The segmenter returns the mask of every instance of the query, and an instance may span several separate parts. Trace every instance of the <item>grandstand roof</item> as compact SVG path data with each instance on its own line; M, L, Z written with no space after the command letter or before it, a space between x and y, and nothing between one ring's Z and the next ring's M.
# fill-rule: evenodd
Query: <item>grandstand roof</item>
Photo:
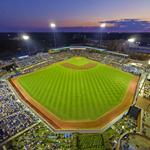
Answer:
M128 55L127 54L119 53L111 51L106 51L109 53L114 54L120 56L128 57Z
M97 50L102 51L107 51L104 49L94 47L84 46L69 46L67 47L63 47L52 49L55 50L62 50L66 48L71 49L84 49L88 48Z

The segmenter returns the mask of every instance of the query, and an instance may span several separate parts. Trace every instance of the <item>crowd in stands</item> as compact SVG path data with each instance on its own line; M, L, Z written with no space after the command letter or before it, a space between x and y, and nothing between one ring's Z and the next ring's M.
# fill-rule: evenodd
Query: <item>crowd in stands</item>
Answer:
M150 148L150 144L149 140L150 136L150 125L149 127L150 121L150 113L148 111L144 111L143 109L142 114L142 116L140 113L140 120L142 120L138 123L140 123L139 129L141 129L137 132L132 132L132 131L125 133L124 137L123 135L120 141L120 145L119 149L123 150L138 149L145 150L149 150Z
M32 128L25 132L19 136L8 142L8 143L6 146L6 147L8 150L15 149L30 149L35 150L39 149L43 150L62 149L71 149L72 145L73 138L72 134L57 134L50 130L47 126L40 122Z
M43 147L46 149L70 149L71 145L72 145L73 135L65 136L65 134L56 134L46 126L45 126L43 122L24 105L15 95L6 80L0 80L0 150L4 143L6 149L37 149L43 149ZM22 59L16 59L15 61L17 65L21 70L21 73L25 73L33 71L42 67L71 57L77 55L84 56L90 59L95 60L102 63L114 66L125 71L133 73L138 75L141 74L140 70L135 67L131 66L125 65L129 59L119 56L111 55L104 53L100 53L82 50L78 51L74 50L70 51L64 51L57 53L42 53ZM103 136L104 140L107 139L105 142L109 149L110 148L115 147L119 139L121 134L123 134L128 131L129 132L133 132L137 130L136 121L128 116L124 116L121 120L114 124L111 128L104 132ZM99 141L102 142L102 137L99 135L91 140L89 140L91 136L87 137L81 137L77 140L79 140L78 146L82 148L97 148L103 147L103 143L99 143ZM150 80L144 84L144 96L149 99L150 97ZM149 134L149 130L145 124L150 117L146 117L144 122L144 130L145 134ZM13 140L9 140L12 136L17 136ZM88 146L83 144L89 141ZM10 75L7 75L6 78L10 78ZM4 142L8 140L7 144Z
M146 136L150 138L150 125L149 127L150 123L150 113L145 111L144 112L142 120L142 133Z
M148 138L138 133L128 133L125 135L124 136L122 139L121 138L119 150L149 150L150 148L150 143Z
M40 62L45 60L46 58L46 56L40 53L37 54L32 56L30 56L23 58L17 58L16 60L16 64L21 68L23 68L31 65L36 64Z
M57 134L55 133L49 128L34 114L28 109L15 95L6 80L0 80L0 149L3 149L2 148L11 150L12 149L31 149L29 148L37 149L41 148L52 149L57 149L55 148L61 149L65 149L70 148L73 136L70 134Z
M14 94L9 87L8 83L6 81L0 80L0 143L4 141L12 136L25 129L36 122L39 119L33 115L18 99Z
M1 77L5 74L8 72L2 69L0 69L0 77Z
M144 88L143 86L144 90L144 94L143 92L144 96L143 94L144 98L145 98L150 100L150 81L147 80L144 84Z
M12 60L6 60L4 61L0 60L0 68L4 68L3 67L11 65L13 62Z
M132 73L136 75L141 75L143 71L140 69L136 67L129 64L124 64L122 68L122 70L128 72Z
M0 60L0 77L1 77L6 74L7 74L8 69L7 66L9 66L13 64L12 60L8 60L10 61L6 60L4 61ZM5 68L7 69L4 69Z
M69 56L69 53L59 52L61 53L39 53L35 55L31 56L21 59L16 59L16 64L21 68L23 68L35 65L35 64L39 64L46 61L54 62L62 60L67 56Z
M83 50L70 50L66 49L55 53L39 53L35 55L26 57L24 58L15 58L14 61L18 67L19 68L20 68L22 73L25 73L33 71L36 69L43 67L56 62L59 61L66 59L73 56L78 55L86 57L90 59L95 60L99 62L113 66L123 70L134 74L139 75L142 73L142 70L137 67L127 64L129 58L121 56L98 51L92 50L93 49Z
M40 68L51 64L65 59L69 57L74 56L70 53L62 52L58 53L51 53L53 54L45 53L41 53L34 56L29 57L24 59L18 60L17 58L16 63L20 68L22 68L22 73L25 73L33 71L36 69L39 69Z
M122 56L121 53L119 56L119 53L115 55L104 51L100 51L93 49L89 49L89 48L85 50L76 49L72 50L66 49L62 49L57 52L55 49L56 52L50 53L37 53L36 55L32 55L32 56L16 58L10 61L1 61L0 60L1 64L5 64L16 63L17 67L21 69L22 73L26 73L42 67L53 63L59 61L60 61L75 55L79 55L84 56L89 58L100 62L106 64L111 65L118 68L128 72L132 73L136 75L140 75L143 71L141 68L128 64L129 59L131 63L134 62L138 63L139 64L143 62L132 60L127 57ZM146 65L144 62L142 65Z

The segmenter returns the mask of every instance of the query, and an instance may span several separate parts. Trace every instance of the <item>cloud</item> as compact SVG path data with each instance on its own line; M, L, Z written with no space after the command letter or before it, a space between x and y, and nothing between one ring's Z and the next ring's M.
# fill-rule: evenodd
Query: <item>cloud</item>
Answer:
M111 20L101 21L95 25L94 25L93 21L92 23L90 22L86 22L84 26L83 28L83 26L79 26L61 28L59 31L70 32L72 31L77 32L100 32L98 31L107 32L150 32L150 21L143 20L137 19L121 19L119 20ZM101 23L106 23L106 27L101 30L100 29L99 24ZM90 25L92 24L93 26Z
M104 22L109 25L109 24L112 26L108 27L108 25L105 30L106 31L107 31L109 27L109 30L120 32L150 32L150 21L148 21L137 19L122 19L120 20L112 20L102 21L98 23L104 23Z

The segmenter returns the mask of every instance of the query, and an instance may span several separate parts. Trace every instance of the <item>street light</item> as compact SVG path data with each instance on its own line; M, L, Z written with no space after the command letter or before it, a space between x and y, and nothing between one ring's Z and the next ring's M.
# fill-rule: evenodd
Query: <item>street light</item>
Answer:
M23 33L22 38L24 41L28 41L30 38L30 36L25 34L24 35ZM30 55L30 51L27 43L26 44L28 52L29 56Z
M55 32L56 24L54 23L50 23L50 26L53 32L54 42L54 46L56 49L56 41Z
M100 26L99 39L100 37L99 42L99 47L101 47L102 39L102 30L106 27L106 23L101 23Z

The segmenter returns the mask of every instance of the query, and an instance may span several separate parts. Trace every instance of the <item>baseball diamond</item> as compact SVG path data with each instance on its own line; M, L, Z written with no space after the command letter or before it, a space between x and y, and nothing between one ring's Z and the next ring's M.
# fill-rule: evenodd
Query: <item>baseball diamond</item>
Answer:
M101 125L97 125L92 126L84 123L89 122L94 122L107 116L106 120L109 118L108 114L113 114L112 110L116 112L117 108L124 108L117 113L115 112L116 115L118 115L123 111L128 108L131 103L134 93L136 87L137 79L134 75L124 72L111 66L106 65L89 59L84 57L72 57L72 58L62 61L53 64L35 71L18 77L12 80L18 89L21 93L25 93L25 97L29 97L32 105L36 104L36 109L38 110L43 114L46 112L46 116L49 115L48 118L52 115L52 120L57 124L59 128L73 128L80 128L80 123L82 128L93 128ZM64 127L59 121L70 123ZM37 107L41 107L39 110ZM75 126L71 124L76 124Z

